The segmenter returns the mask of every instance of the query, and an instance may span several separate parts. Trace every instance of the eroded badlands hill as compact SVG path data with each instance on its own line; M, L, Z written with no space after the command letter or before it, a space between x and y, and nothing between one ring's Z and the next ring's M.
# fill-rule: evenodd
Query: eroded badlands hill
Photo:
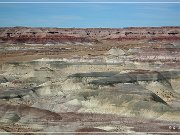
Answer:
M154 132L175 133L179 134L180 118L180 27L139 28L109 29L83 29L37 28L15 27L13 28L0 28L0 112L0 131L7 132L71 132L71 134L78 134L81 132L123 132L135 134L137 132Z

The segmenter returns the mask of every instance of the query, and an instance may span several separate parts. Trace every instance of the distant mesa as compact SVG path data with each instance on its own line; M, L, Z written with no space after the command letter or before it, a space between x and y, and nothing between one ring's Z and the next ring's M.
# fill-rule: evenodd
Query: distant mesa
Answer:
M45 44L50 43L54 44L70 42L74 43L77 42L83 43L86 42L94 42L96 43L103 40L137 40L148 39L152 41L157 40L171 40L175 41L180 40L180 27L140 27L118 28L89 28L85 29L81 28L41 28L21 27L3 27L5 28L0 28L0 42L3 43L11 43L16 44L20 43L39 44Z

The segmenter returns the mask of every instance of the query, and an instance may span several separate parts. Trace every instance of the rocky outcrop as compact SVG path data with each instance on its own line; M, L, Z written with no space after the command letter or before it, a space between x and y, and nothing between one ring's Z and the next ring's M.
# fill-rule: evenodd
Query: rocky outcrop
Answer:
M8 99L19 98L23 98L21 97L25 96L29 94L30 96L30 92L34 92L35 90L36 89L38 88L29 88L20 89L16 88L18 89L13 89L5 90L0 92L0 99Z
M180 76L180 72L178 71L172 71L156 72L152 72L142 71L140 72L131 72L127 73L117 74L113 76L110 76L107 78L96 80L91 81L93 82L89 82L89 84L102 85L111 85L119 83L134 83L140 81L155 81L166 80L170 79L179 78ZM87 76L86 75L85 73L84 76L85 77L86 77L90 75L88 73Z
M0 84L3 83L9 82L8 81L5 77L1 76L0 77Z

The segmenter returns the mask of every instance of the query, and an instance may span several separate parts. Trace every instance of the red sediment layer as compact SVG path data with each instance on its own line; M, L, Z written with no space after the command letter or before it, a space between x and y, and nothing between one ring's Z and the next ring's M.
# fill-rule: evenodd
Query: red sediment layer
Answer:
M160 40L158 41L168 40L173 41L180 40L180 27L140 27L118 28L113 28L115 29L109 28L90 28L86 29L76 28L46 28L14 27L7 27L5 28L0 28L0 42L5 43L40 43L44 44L49 43L53 43L74 42L95 42L103 40L112 40L116 41L133 40L145 40L143 39L152 40Z
M59 43L65 42L69 42L67 41L74 42L88 42L93 41L95 40L91 40L81 37L77 37L61 35L57 35L51 36L49 35L44 37L38 36L33 36L25 35L21 35L23 36L15 37L4 37L0 38L1 40L5 42L18 43L37 43L41 44L50 43L56 43L61 42Z

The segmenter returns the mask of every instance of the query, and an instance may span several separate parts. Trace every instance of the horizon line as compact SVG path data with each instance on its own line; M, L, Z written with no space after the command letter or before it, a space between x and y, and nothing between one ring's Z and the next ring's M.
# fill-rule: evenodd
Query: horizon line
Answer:
M51 26L0 26L0 28L54 28L69 29L117 29L132 28L163 28L174 27L172 28L180 27L180 26L176 25L171 25L165 26L161 25L163 26L133 26L119 27L65 27Z
M114 2L116 1L112 2L114 1L110 2L99 2L101 1L97 2L82 2L78 1L74 2L73 1L65 2L52 2L54 1L50 2L44 2L46 1L42 2L35 2L30 1L26 2L0 2L0 4L180 4L180 2L159 2L161 1L157 2L153 2L149 1L145 2L140 1L134 2L124 2L126 1L122 2Z

